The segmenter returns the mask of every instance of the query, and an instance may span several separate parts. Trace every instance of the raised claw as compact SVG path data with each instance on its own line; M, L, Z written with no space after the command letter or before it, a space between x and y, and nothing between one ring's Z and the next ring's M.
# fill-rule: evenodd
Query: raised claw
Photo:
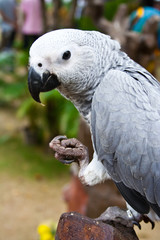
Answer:
M79 164L80 161L84 159L85 159L86 155L88 156L88 152L87 149L81 142L74 138L69 139L68 140L66 136L57 136L51 141L49 145L53 150L55 153L55 158L59 160L61 162L65 164L71 164L72 162L76 162Z
M149 217L145 216L143 216L143 221L146 223L150 222L151 224L151 229L153 230L155 226L155 222L152 221Z
M151 229L153 230L155 226L155 221L154 223L151 219L150 221L151 225Z
M55 137L54 140L58 140L61 141L66 139L68 138L64 135L59 135Z
M154 222L151 220L150 222L152 227L152 231L153 230L155 226L155 222Z
M59 160L61 159L58 160L64 164L68 164L67 165L72 163L76 161L74 160L69 160L65 159L67 160L63 159Z
M134 220L132 220L133 225L136 225L141 231L141 227L140 223Z

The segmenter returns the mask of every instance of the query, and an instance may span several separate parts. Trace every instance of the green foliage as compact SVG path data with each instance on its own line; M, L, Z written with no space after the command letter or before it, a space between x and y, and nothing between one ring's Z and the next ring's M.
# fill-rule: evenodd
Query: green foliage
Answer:
M26 83L24 81L20 82L14 82L10 83L4 82L1 78L0 81L0 102L5 102L3 101L9 102L15 99L17 99L21 97L25 94L26 90L25 91L26 87Z
M11 174L17 174L21 176L32 178L40 177L49 178L47 179L59 177L61 175L67 175L69 170L68 166L65 166L54 159L53 155L43 151L39 148L34 146L25 145L21 139L16 137L17 138L9 138L8 136L4 136L2 140L2 136L0 139L0 173L3 172L7 172Z
M115 15L116 12L120 4L124 3L128 4L132 4L133 2L133 0L110 0L112 1L107 1L105 5L104 11L104 15L108 20L112 20Z
M7 143L11 136L7 134L0 136L0 146L3 144Z
M7 51L4 51L0 52L0 69L4 71L5 72L13 72L15 65L15 52L11 50Z
M79 114L78 112L72 103L64 98L57 90L54 90L49 92L41 94L42 95L41 97L42 101L45 105L44 109L46 113L44 114L45 118L45 121L48 122L48 126L52 133L59 134L64 134L68 136L66 137L76 137L79 123Z
M37 110L40 110L37 106L36 104L31 97L28 97L24 99L21 103L17 111L17 117L22 119L24 118L28 118L29 121L31 125L35 125L35 126L37 125L39 121L37 120L40 116L40 112ZM35 122L38 121L37 123Z
M64 134L68 136L69 137L75 137L77 134L78 127L79 123L78 118L79 120L79 114L78 112L70 101L68 101L62 97L58 91L54 90L49 92L41 94L42 103L46 106L43 106L35 102L30 96L23 101L20 106L18 110L17 115L20 119L21 118L27 117L29 120L32 126L40 126L47 136L52 137L53 137L58 134Z
M91 18L87 16L82 16L81 18L76 20L76 25L77 25L79 29L84 30L98 30L95 26Z
M19 108L17 112L17 116L20 118L23 118L27 116L32 117L32 115L34 115L33 118L36 118L36 115L37 109L35 104L33 104L33 99L31 98L26 98L22 103Z
M63 5L63 6L67 7L69 10L71 6L73 1L71 0L63 0L61 1Z
M67 137L75 137L77 135L77 131L79 124L79 114L77 110L75 108L71 102L67 102L69 103L65 103L64 106L60 121L60 132L67 135Z
M27 67L28 63L28 59L29 53L26 51L19 51L16 57L16 64L18 67L23 66Z

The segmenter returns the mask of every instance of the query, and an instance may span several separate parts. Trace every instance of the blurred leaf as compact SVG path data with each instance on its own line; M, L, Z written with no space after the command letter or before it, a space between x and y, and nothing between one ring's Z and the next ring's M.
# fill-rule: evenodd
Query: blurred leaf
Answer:
M4 135L0 137L0 145L5 143L9 140L11 136L9 135Z
M42 104L44 101L44 103L51 99L54 100L52 99L59 101L63 100L62 99L62 95L57 91L59 90L55 90L54 88L54 90L43 93L41 93L41 98ZM64 100L64 97L63 98Z
M35 115L36 110L35 112L36 108L36 104L35 106L32 98L27 98L27 99L23 101L19 108L17 112L17 116L20 118L26 117L28 115L32 114L32 111Z
M79 28L82 30L98 30L95 26L91 18L87 16L82 16L80 19L76 20L76 24L78 25L78 29Z
M134 0L113 0L115 1L111 0L113 1L107 1L105 4L104 11L104 15L108 20L112 20L115 15L116 12L120 4L125 3L127 4L135 2Z
M19 51L16 56L16 62L17 66L26 66L27 68L28 62L29 53L26 51Z
M6 72L12 72L14 71L15 63L15 52L12 50L7 50L3 51L0 51L0 67L1 71Z
M79 114L77 110L71 102L69 102L64 106L63 111L61 115L60 122L60 132L62 132L62 134L66 134L68 138L69 137L73 137L77 136L78 129L79 123Z
M3 102L4 100L9 101L13 100L13 99L21 97L26 91L26 84L25 82L21 82L7 83L1 80L0 81L0 101L2 98Z

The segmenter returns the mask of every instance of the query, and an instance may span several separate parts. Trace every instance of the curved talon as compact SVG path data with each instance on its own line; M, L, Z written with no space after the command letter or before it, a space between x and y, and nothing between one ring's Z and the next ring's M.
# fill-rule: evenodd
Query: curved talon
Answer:
M60 162L67 165L72 163L76 161L74 160L66 160L58 159Z
M155 226L155 221L154 223L151 219L150 222L152 227L150 228L153 230Z
M140 217L136 218L134 217L131 210L127 210L127 214L130 220L132 221L133 225L139 226L138 227L141 231L141 226L139 222L143 220L146 224L147 223L150 222L151 224L152 229L154 229L155 225L155 224L149 217L145 215L141 215Z
M61 141L62 140L66 140L68 138L64 135L61 135L57 136L53 139L56 140L60 140Z
M153 230L155 226L155 222L152 221L149 217L145 216L143 216L143 221L146 223L150 222L151 224L151 229Z
M75 162L75 159L73 159L69 156L64 156L64 160L63 157L58 157L58 154L57 156L55 154L55 157L57 157L57 159L62 163L67 165L72 163Z
M141 231L141 227L140 223L134 220L132 220L133 225L136 225Z

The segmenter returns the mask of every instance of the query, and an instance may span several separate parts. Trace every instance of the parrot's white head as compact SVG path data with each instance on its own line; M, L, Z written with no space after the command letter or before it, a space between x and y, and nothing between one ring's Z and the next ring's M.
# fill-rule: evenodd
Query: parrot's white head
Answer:
M32 96L35 100L40 102L39 96L40 92L48 91L56 88L64 95L68 98L73 99L73 95L79 95L82 99L84 93L88 93L97 86L100 80L104 73L104 70L107 66L105 58L106 59L106 54L103 53L108 49L107 51L120 48L118 43L110 39L110 37L95 31L85 31L73 29L63 29L61 30L57 30L47 33L34 42L30 49L30 56L29 65L30 63L28 82L30 92Z

